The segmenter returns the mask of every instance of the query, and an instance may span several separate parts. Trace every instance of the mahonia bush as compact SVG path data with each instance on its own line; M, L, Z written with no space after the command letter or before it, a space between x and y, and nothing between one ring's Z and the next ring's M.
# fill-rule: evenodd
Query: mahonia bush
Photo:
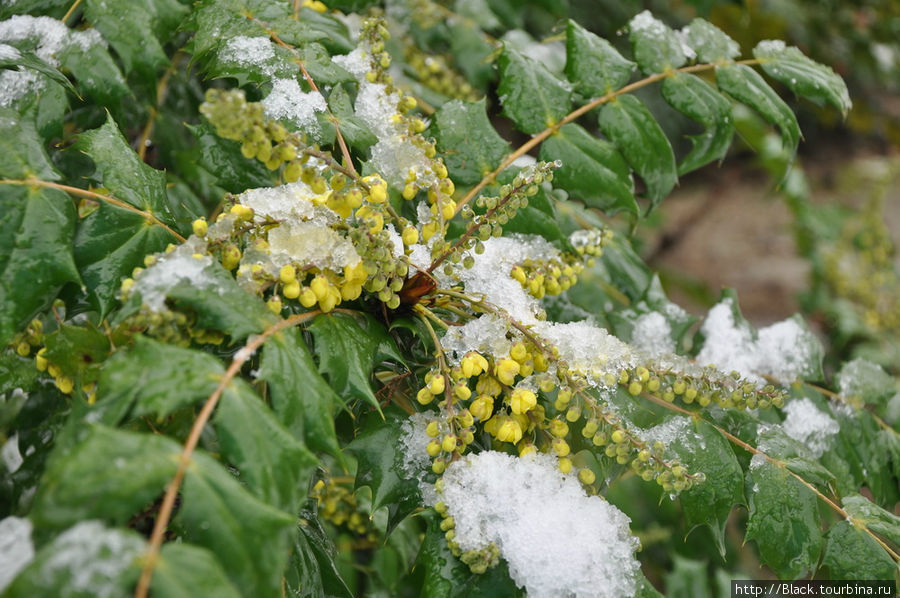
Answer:
M848 111L851 103L841 77L778 40L762 41L745 60L728 34L699 17L677 31L645 11L622 23L625 37L607 40L565 17L566 3L262 0L11 2L0 5L0 195L4 241L0 245L0 435L2 460L0 590L4 596L463 596L652 596L712 576L897 580L900 527L895 511L900 495L900 394L893 373L861 358L824 371L822 345L799 315L756 331L741 315L735 293L726 291L700 324L672 301L629 243L635 229L689 172L726 158L741 110L753 109L783 156L793 157L801 134L793 111L775 89ZM848 228L822 263L825 283L860 305L871 322L896 332L896 311L880 297L896 281L890 241L868 211L862 228ZM694 125L691 147L673 149L649 96L654 94ZM493 127L502 122L525 142L515 149ZM547 17L546 29L524 22L515 9Z

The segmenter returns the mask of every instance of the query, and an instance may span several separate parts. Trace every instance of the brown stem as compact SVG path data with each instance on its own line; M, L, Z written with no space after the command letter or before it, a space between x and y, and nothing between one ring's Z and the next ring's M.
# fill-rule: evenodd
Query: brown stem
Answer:
M690 66L655 74L633 83L595 99L573 111L557 123L550 126L530 139L508 156L496 169L484 176L482 180L477 184L458 202L456 210L457 213L500 173L508 167L517 159L525 154L560 129L564 125L572 122L581 116L621 95L634 91L675 74L684 73L700 72L712 69L721 65L710 63ZM734 62L734 64L752 65L762 63L759 58Z
M61 21L64 23L72 16L79 5L81 4L82 0L75 0L62 18Z
M169 81L171 77L174 73L180 61L178 57L174 57L171 63L160 78L156 88L156 105L149 107L149 116L147 121L138 140L137 153L142 161L146 161L145 159L148 142L153 132L160 108L164 102L167 94Z
M302 323L323 312L316 310L286 318L271 326L257 336L251 338L235 356L213 393L207 398L190 431L179 458L178 467L174 476L167 487L150 539L144 561L143 569L134 594L134 598L146 598L168 524L172 516L176 498L203 430L224 391L231 381L240 371L247 359L275 333Z
M143 216L147 221L164 229L176 239L180 242L184 242L185 238L161 221L154 215L150 212L139 209L123 201L110 196L66 185L55 183L34 178L26 179L0 179L0 184L26 186L34 186L51 188L63 191L73 195L102 201L120 208Z

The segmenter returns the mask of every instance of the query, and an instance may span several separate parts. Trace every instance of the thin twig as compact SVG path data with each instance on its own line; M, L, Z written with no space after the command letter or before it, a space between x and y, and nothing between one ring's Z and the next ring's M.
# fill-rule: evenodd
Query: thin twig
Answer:
M786 463L745 442L718 425L703 418L698 412L688 410L676 405L669 403L651 395L643 394L644 397L654 403L671 410L684 414L708 424L724 435L729 441L754 455L760 455L775 466L785 471L814 493L833 510L844 519L849 521L856 527L865 530L895 561L900 562L900 556L876 534L866 526L864 521L851 516L845 510L824 494L812 484L788 468Z
M280 331L300 324L322 313L319 309L292 316L282 320L268 328L259 335L251 338L236 354L213 393L207 398L191 429L180 456L176 473L168 485L153 529L145 556L143 569L134 594L134 598L146 598L168 524L172 516L176 498L202 433L224 391L251 355L273 335Z
M73 4L70 7L62 18L61 20L64 24L71 17L80 4L81 4L82 0L75 0Z
M26 179L0 179L0 184L11 185L45 187L60 190L76 196L99 200L109 204L134 213L139 214L149 222L162 228L180 242L184 242L185 238L160 220L150 212L139 209L123 201L110 196L74 187L33 178Z
M179 55L174 57L169 65L161 77L156 88L156 101L155 105L149 107L149 116L147 121L138 140L137 152L141 160L145 161L146 152L149 140L153 132L160 108L164 102L167 94L169 81L180 62Z
M592 110L618 97L654 83L675 74L698 72L709 70L722 65L710 63L685 67L655 74L633 83L595 99L573 111L557 123L550 126L530 139L512 153L494 170L486 175L457 203L456 214L486 186L494 181L495 177L508 167L519 158L556 132L563 126L573 121ZM750 59L726 64L752 65L761 63L762 59Z

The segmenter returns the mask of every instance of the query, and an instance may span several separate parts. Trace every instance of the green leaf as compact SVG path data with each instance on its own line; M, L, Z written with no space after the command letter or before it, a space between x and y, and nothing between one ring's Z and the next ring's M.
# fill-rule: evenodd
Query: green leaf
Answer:
M187 544L168 542L163 545L159 560L154 570L151 585L152 596L160 598L193 598L199 596L214 596L218 598L239 598L240 594L228 578L226 573L215 557L213 551Z
M114 109L123 98L132 94L128 85L117 64L104 44L91 44L86 47L76 43L71 43L62 49L57 56L62 68L69 71L76 80L78 88L99 105Z
M317 461L301 442L279 423L271 411L255 393L241 380L235 380L226 390L217 409L214 422L224 458L241 472L241 477L252 492L267 503L287 512L294 512L299 508L298 500L308 493L309 479Z
M32 52L27 52L17 51L18 56L0 57L0 70L10 69L15 70L30 69L39 72L77 96L78 94L71 82L55 67L40 58Z
M863 358L857 358L843 364L837 376L837 383L844 398L852 400L860 400L867 404L880 405L885 405L888 399L896 393L897 386L894 380L882 367Z
M666 78L663 82L661 92L665 100L676 109L704 126L704 132L698 135L689 136L694 147L678 166L678 174L682 175L716 160L722 160L730 147L734 132L734 128L731 116L731 104L713 87L695 75L678 73Z
M272 406L279 420L296 438L301 439L312 449L338 456L340 451L335 432L334 415L337 406L343 403L322 377L308 348L299 330L284 330L272 336L263 348L258 377L268 383L271 396Z
M628 240L616 235L611 242L607 244L601 257L602 263L608 273L607 281L615 281L616 288L627 296L631 301L637 301L643 296L653 279L653 274L633 248Z
M135 267L142 266L145 255L162 250L170 242L175 240L170 233L148 221L139 214L102 202L99 208L81 222L75 241L75 257L91 303L103 317L112 306L122 278L130 273ZM107 115L106 123L101 127L81 134L75 147L89 156L97 166L92 178L100 183L115 197L141 210L151 213L167 224L174 225L165 192L166 174L145 164L129 146L111 116Z
M732 60L740 55L740 46L734 40L713 24L701 18L695 18L683 31L688 44L696 53L700 63L715 63Z
M176 410L196 404L212 394L225 370L220 361L207 353L163 343L138 335L133 346L117 353L105 363L98 384L96 408L101 415L99 421L116 426L126 418L133 419L148 415L161 421Z
M186 125L198 142L199 164L216 178L216 184L233 193L241 193L249 188L266 187L273 185L272 173L259 161L242 156L240 143L219 137L209 123L205 121L198 125Z
M154 78L156 69L167 64L168 59L161 42L168 41L188 11L187 7L175 0L145 0L141 2L130 0L86 0L85 5L85 17L115 49L124 64L126 72L136 70L146 77Z
M732 64L716 67L716 79L719 88L737 100L756 110L767 122L778 127L781 133L783 146L791 155L795 154L801 135L795 115L787 105L756 71L746 65Z
M669 69L677 69L686 63L687 59L682 48L682 43L677 34L673 30L654 17L646 10L632 18L629 24L629 40L631 41L635 60L643 72L647 74L661 73Z
M711 598L712 596L709 585L709 577L707 573L707 562L685 558L675 553L673 570L665 575L666 598Z
M540 235L550 242L557 243L565 247L569 247L568 237L562 231L558 223L553 202L543 187L539 187L538 192L529 198L528 205L517 210L516 215L504 225L503 230L509 233L516 233Z
M541 64L506 46L498 59L500 81L497 92L505 115L512 120L520 131L529 134L536 134L557 123L568 114L571 104L571 92L567 85L556 77Z
M30 598L38 596L52 596L62 598L92 598L98 596L125 596L130 595L141 571L140 557L145 549L145 540L131 530L108 528L98 521L82 521L59 535L37 553L34 559L15 579L2 595L7 598Z
M863 496L856 494L842 498L842 505L849 515L858 520L871 530L886 538L894 544L900 547L900 517L880 507Z
M184 539L212 550L234 584L247 596L280 596L281 575L287 562L287 550L295 517L270 506L256 498L216 461L205 454L195 452L182 489L183 501L174 521L184 527Z
M602 106L598 120L600 129L619 149L631 167L641 176L647 188L647 194L654 207L668 195L678 180L674 155L671 146L661 128L644 104L636 97L629 95L623 95Z
M328 96L328 103L332 114L337 118L341 133L350 146L363 152L378 141L368 126L355 114L352 99L342 85L336 85Z
M371 326L367 329L362 327L353 317L341 314L329 314L316 317L308 328L315 338L316 352L319 358L319 371L328 377L329 383L339 395L346 400L357 399L366 401L380 412L380 405L371 388L370 379L376 360L380 355L387 335L382 326L378 331L379 324L370 321Z
M125 525L136 514L157 498L175 473L180 447L170 439L160 436L120 431L98 425L85 424L84 439L69 451L57 448L51 456L37 493L32 511L29 515L37 528L63 529L85 519L101 519L115 525Z
M633 194L634 188L629 167L620 153L611 143L593 136L577 124L566 124L542 143L539 157L545 161L560 160L563 164L554 174L554 183L591 207L598 208L610 214L622 211L637 215L639 210Z
M404 433L403 425L407 417L392 411L385 412L385 418L372 414L364 421L356 438L344 449L355 456L358 462L355 487L369 486L372 490L372 512L386 505L389 512L388 532L420 505L419 481L414 474L403 475L405 458L401 438Z
M832 579L851 580L891 580L897 575L897 565L877 542L862 530L855 527L846 521L839 521L828 531L822 565L827 567Z
M711 425L701 420L685 422L690 428L668 445L691 472L704 472L707 481L695 485L680 494L679 498L683 509L686 527L690 530L699 525L708 525L720 553L724 558L726 550L724 530L733 505L745 504L743 484L743 472L727 439Z
M816 495L786 471L768 462L758 464L752 462L746 478L746 486L749 503L749 516L745 538L755 540L763 563L769 566L780 578L793 579L815 569L823 544L819 521Z
M315 511L315 499L309 508L304 508L300 513L300 519L295 533L290 557L285 576L285 583L291 594L301 598L352 598L353 594L344 581L336 565L336 552L333 544Z
M509 152L509 144L497 133L487 117L485 99L472 103L455 100L445 103L434 116L428 134L435 138L438 151L442 154L451 177L458 185L474 185L495 168Z
M620 88L628 82L636 64L626 59L607 41L588 31L570 19L567 24L566 47L566 60L565 73L569 81L573 83L575 90L586 97L598 97Z
M822 103L829 103L839 109L845 117L852 106L846 85L841 77L829 67L816 62L805 56L797 47L785 45L781 40L766 40L761 42L754 48L753 53L756 58L762 60L761 67L769 76L779 81L798 95Z
M76 381L82 380L86 370L98 367L109 355L111 346L108 337L98 329L91 327L75 326L63 323L59 325L58 329L44 336L44 343L46 350L44 357L59 368L62 373Z

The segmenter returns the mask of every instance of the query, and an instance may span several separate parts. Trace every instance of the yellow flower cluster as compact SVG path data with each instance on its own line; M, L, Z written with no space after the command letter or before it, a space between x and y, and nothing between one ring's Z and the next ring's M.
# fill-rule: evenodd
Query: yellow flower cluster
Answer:
M317 500L320 514L329 522L339 528L344 528L350 532L372 542L379 540L379 535L369 516L361 511L354 494L348 487L331 479L323 480L319 479L313 487L311 496Z

